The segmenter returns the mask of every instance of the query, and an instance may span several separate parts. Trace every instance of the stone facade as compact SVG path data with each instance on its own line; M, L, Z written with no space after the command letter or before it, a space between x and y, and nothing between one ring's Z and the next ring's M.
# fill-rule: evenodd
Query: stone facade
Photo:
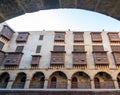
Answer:
M119 63L115 63L120 61L119 60L119 56L115 57L113 54L119 55L120 50L119 52L120 38L119 40L120 33L118 32L111 32L103 31L99 32L87 31L27 31L29 32L24 32L24 33L20 38L23 39L25 34L29 34L28 37L25 42L17 42L16 40L19 34L18 32L15 32L10 40L8 40L3 36L5 35L0 36L0 41L4 43L4 47L0 50L3 55L0 55L0 57L3 57L0 64L0 87L5 89L3 90L5 90L9 89L14 90L13 88L23 89L23 88L28 90L35 89L45 90L46 91L52 89L56 91L60 89L65 90L65 89L69 91L69 90L74 91L74 89L80 90L85 89L83 90L89 89L90 93L94 93L96 95L94 91L97 91L97 89L103 89L101 90L109 89L108 93L110 89L115 90L118 90L120 86L120 68ZM82 32L83 36L83 40L81 40L77 39L77 42L73 42L76 36L74 36L74 32L78 33L78 37L79 39L79 32ZM85 48L83 49L79 49L81 47L78 47L78 52L74 50L74 46L83 46ZM24 46L24 47L21 52L21 48L17 52L16 50L17 46ZM74 58L74 54L78 54L77 58L75 58L74 60L78 62L74 64L73 58ZM36 52L37 46L41 46L42 47L38 50L41 52L37 53ZM56 42L55 37L56 33L60 34L58 38ZM109 33L113 34L111 38L112 42L110 40ZM111 46L115 46L116 48L118 45L118 49L111 48ZM53 59L52 58L52 54L57 54L57 58L55 55ZM39 38L41 34L42 36L43 34L43 38ZM55 46L59 46L58 49L54 47ZM81 57L83 53L86 56ZM12 31L10 27L6 27ZM4 26L2 30L0 31L3 31L5 26ZM63 54L64 53L61 58L61 53ZM58 63L61 62L61 59L63 63ZM61 48L60 46L65 46ZM93 50L93 46L95 46L94 48ZM100 36L102 37L97 37ZM54 62L53 64L51 63ZM88 95L90 94L85 94ZM103 95L105 94L100 94Z

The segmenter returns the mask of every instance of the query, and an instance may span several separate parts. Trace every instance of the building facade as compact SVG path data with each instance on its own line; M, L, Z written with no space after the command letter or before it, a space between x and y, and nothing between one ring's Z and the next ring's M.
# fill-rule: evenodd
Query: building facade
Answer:
M64 92L65 91L73 93L76 91L76 94L68 94L72 95L79 95L79 93L84 93L80 95L98 95L100 94L95 94L97 90L103 90L104 94L99 95L105 95L104 89L108 89L105 91L115 90L119 90L120 86L120 32L107 32L103 31L99 32L89 31L38 31L18 32L14 32L8 25L4 25L0 33L0 88L3 90L0 90L1 93L5 93L2 95L7 95L7 90L14 91L16 89L27 90L28 92L32 90L33 92L36 91L36 95L51 95L54 93L51 91L64 91L58 95L63 95ZM37 91L46 91L51 92L46 94L37 94ZM93 92L87 92L91 90ZM110 94L113 95L118 95L116 94ZM81 92L78 91L85 91ZM19 93L15 94L18 95Z

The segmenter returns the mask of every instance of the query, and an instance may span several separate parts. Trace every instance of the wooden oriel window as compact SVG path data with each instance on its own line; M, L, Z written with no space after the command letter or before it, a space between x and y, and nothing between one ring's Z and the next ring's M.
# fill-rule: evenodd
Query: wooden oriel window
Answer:
M90 35L91 33L92 42L102 42L102 39L101 32L91 32Z
M31 67L32 66L38 66L40 61L41 56L39 55L32 55Z
M120 50L119 52L115 51L113 52L112 52L114 60L116 65L120 65Z
M1 51L4 46L4 43L0 41L0 49Z
M7 53L5 58L3 62L4 64L4 66L18 66L21 60L23 53L15 52L11 52Z
M19 32L19 33L17 37L16 42L27 42L28 36L29 36L29 32Z
M54 47L54 51L65 51L65 46L55 45Z
M41 49L41 45L38 45L36 49L36 53L40 53Z
M120 38L118 34L120 33L118 32L109 32L108 35L110 42L120 42Z
M16 50L14 51L17 52L22 52L24 48L24 46L17 46Z
M112 52L113 51L119 51L120 53L120 45L111 45Z
M73 53L73 65L86 65L87 64L86 57L86 52L80 52L78 53Z
M101 64L105 65L103 64L109 64L107 55L107 51L96 51L94 52L93 50L93 53L95 64L101 65Z
M14 32L11 28L6 25L5 24L0 34L0 36L1 36L7 40L9 41L12 37Z
M57 42L64 42L65 40L65 32L55 32L55 37L54 41Z
M1 66L3 59L4 61L5 54L6 53L0 50L0 64Z
M51 62L50 60L51 65L64 65L65 57L65 47L64 46L56 45L55 44L53 51L51 51Z
M39 36L39 40L43 40L43 37L45 36L41 35Z
M84 45L75 45L74 44L73 49L74 52L85 51Z
M65 53L55 52L51 52L51 59L50 64L53 65L64 65L65 61Z
M84 37L83 36L84 32L73 32L74 38L74 42L84 42Z
M93 45L93 51L104 51L103 45Z

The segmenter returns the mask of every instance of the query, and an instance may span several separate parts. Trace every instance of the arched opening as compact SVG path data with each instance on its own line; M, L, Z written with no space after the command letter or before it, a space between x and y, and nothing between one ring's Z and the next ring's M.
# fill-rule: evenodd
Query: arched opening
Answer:
M119 88L120 88L120 79L118 77L117 80Z
M100 82L98 78L95 78L94 80L95 84L95 88L100 88Z
M112 88L115 88L114 85L112 78L108 73L104 72L100 72L96 74L94 78L95 89L96 88L110 88L108 89Z
M43 88L44 86L45 77L43 73L41 72L36 72L33 76L31 81L30 84L30 88Z
M0 88L6 88L10 78L9 74L6 72L4 74L3 72L0 76Z
M117 77L117 80L119 88L120 88L120 72Z
M24 88L24 87L26 80L26 74L22 72L18 74L12 86L12 88Z
M56 77L54 77L51 79L51 83L50 88L56 88L56 83L57 81Z
M71 83L71 88L78 88L78 82L76 77L73 77Z
M48 88L62 88L60 89L64 88L67 88L67 79L66 75L62 72L60 71L56 71L58 72L54 72L50 77L48 83Z
M86 73L82 72L76 72L76 73L72 75L71 88L78 88L83 89L87 89L91 88L91 85L90 78Z

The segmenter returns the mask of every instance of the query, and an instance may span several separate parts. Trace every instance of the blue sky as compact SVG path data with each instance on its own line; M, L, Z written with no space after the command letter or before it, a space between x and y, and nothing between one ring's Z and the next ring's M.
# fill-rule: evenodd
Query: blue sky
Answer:
M44 30L49 31L55 30L62 31L67 31L69 28L72 31L102 31L104 29L106 31L120 31L120 21L117 20L108 16L98 13L84 10L76 9L55 9L53 10L43 10L36 12L32 13L28 13L24 15L16 17L5 22L7 22L7 23L13 30L18 31L40 31L44 29Z

